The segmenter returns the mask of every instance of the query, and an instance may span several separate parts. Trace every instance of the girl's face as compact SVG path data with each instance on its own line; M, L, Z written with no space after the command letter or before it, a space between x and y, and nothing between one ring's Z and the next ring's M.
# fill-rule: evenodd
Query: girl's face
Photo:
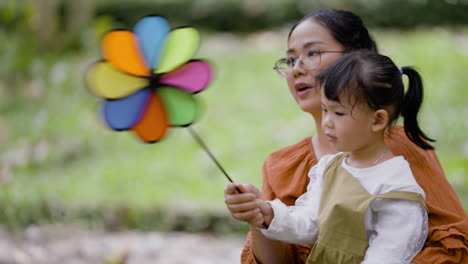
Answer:
M320 114L320 93L319 88L315 84L315 77L320 71L338 58L344 53L324 53L320 55L320 64L313 68L308 70L304 69L300 63L296 63L289 75L287 77L287 82L292 95L303 111L313 114L315 113ZM337 41L333 37L327 29L311 18L299 24L294 30L290 36L288 43L287 58L297 58L301 59L306 54L311 51L344 51L344 47Z
M371 109L367 104L358 102L357 104L349 103L347 98L340 95L340 102L333 101L326 98L323 91L321 91L322 126L322 128L328 140L335 148L338 152L350 152L357 151L364 148L373 141L375 134L375 111Z

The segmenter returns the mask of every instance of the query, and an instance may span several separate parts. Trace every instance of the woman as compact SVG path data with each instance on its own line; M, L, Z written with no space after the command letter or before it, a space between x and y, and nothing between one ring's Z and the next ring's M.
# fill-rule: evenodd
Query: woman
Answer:
M256 199L273 200L277 198L287 205L293 205L296 199L305 192L309 179L307 174L311 167L324 155L336 153L321 128L321 117L320 92L315 85L315 77L320 71L347 51L365 49L377 51L376 45L359 17L350 12L334 10L322 10L305 17L294 25L289 35L287 57L300 60L289 74L282 70L284 63L292 60L281 60L276 63L276 70L286 78L291 94L304 112L311 114L314 119L317 133L293 145L279 150L269 155L263 166L263 184L261 194L253 185L239 185L241 191L250 193L237 193L233 184L229 184L225 191L225 202L234 218L253 224L257 219L252 219L257 213ZM424 247L412 262L417 264L468 263L468 218L455 193L447 181L435 152L420 149L411 143L400 126L395 126L385 134L385 141L394 155L402 155L407 160L416 179L426 194L426 201L429 217L429 233ZM300 245L271 240L262 235L258 229L251 225L251 230L248 235L241 259L242 263L304 263L311 249L311 245ZM311 63L306 60L310 51L319 52L320 56L319 63Z

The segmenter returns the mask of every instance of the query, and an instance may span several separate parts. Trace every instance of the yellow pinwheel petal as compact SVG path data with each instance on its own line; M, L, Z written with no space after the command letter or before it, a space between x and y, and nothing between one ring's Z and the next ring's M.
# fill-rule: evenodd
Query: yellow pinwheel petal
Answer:
M140 89L141 89L149 85L148 80L130 75L122 72L116 69L108 62L103 61L96 64L89 70L86 76L86 80L89 88L94 93L105 98L112 99L118 99L129 95Z
M192 58L198 48L200 39L199 33L196 29L189 27L172 30L169 35L164 47L160 65L155 69L155 73L164 73L169 72L183 64Z

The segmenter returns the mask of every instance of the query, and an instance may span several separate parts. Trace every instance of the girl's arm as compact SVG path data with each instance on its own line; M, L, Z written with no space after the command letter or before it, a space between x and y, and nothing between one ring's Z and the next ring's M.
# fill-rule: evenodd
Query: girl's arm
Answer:
M265 200L273 200L277 198L281 199L286 204L293 205L297 197L301 196L306 190L309 180L307 174L311 167L318 162L312 152L311 138L309 137L293 145L286 147L276 152L270 154L263 165L262 182L262 198ZM294 244L267 239L257 228L251 228L251 232L249 232L241 255L241 264L271 263L292 263L296 264L305 263L312 245Z
M315 242L318 234L318 211L320 200L322 182L321 177L322 173L321 162L310 170L309 176L311 180L306 192L297 199L294 206L287 206L278 199L269 202L273 211L273 218L270 223L270 218L267 219L268 229L263 229L261 230L264 235L275 240L280 240L292 243L311 244Z
M310 181L307 187L307 191L296 200L294 206L287 206L278 199L269 202L274 213L266 212L264 214L268 225L268 229L262 229L262 233L266 236L272 239L286 241L292 243L311 244L315 242L318 234L318 214L322 185L322 175L328 163L335 156L329 155L323 157L317 164L311 168L308 174ZM270 216L274 216L270 223Z
M371 203L370 209L373 216L371 221L375 223L375 231L369 240L369 247L366 252L366 257L362 264L378 263L382 264L393 263L409 264L414 257L421 249L427 236L427 214L425 208L417 202L404 200L382 199L377 199Z
M395 155L403 155L409 163L415 178L426 194L426 205L429 211L429 233L424 247L420 253L413 259L413 263L422 264L465 263L468 263L468 218L464 209L461 203L446 177L436 154L433 150L425 151L418 147L409 140L405 134L402 126L394 126L386 136L385 141Z
M278 263L289 263L282 260L289 255L286 253L287 244L282 242L268 239L256 228L263 223L263 216L258 208L258 199L260 196L260 192L252 185L248 184L236 185L242 191L241 195L237 192L234 184L229 184L225 191L225 202L232 215L235 219L249 223L250 231L248 235L246 244L242 253L241 262L244 263L270 263L274 264Z
M318 206L320 198L320 191L322 183L321 179L321 175L324 169L333 156L328 156L328 158L323 158L320 163L313 167L309 173L310 181L306 192L295 201L295 206L290 206L286 208L293 210L291 216L299 216L290 218L289 224L297 226L289 229L280 223L283 221L272 222L273 226L279 224L285 228L277 234L279 238L298 243L312 243L316 238L317 230L317 220ZM304 263L308 256L311 246L300 244L292 244L270 239L266 236L258 228L252 227L247 239L246 244L242 253L241 261L243 264L252 263ZM271 189L268 175L264 165L263 190L263 197L266 198L270 197ZM301 210L309 210L308 214L313 216L307 220L299 215ZM285 205L278 200L274 202L284 209Z

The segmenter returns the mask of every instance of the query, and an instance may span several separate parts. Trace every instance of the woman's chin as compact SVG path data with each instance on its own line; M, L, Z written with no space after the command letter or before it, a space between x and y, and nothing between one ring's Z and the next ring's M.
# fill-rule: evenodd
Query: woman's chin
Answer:
M321 110L320 101L314 98L309 98L307 99L301 99L297 100L297 102L302 111L312 114L316 113L321 114Z

